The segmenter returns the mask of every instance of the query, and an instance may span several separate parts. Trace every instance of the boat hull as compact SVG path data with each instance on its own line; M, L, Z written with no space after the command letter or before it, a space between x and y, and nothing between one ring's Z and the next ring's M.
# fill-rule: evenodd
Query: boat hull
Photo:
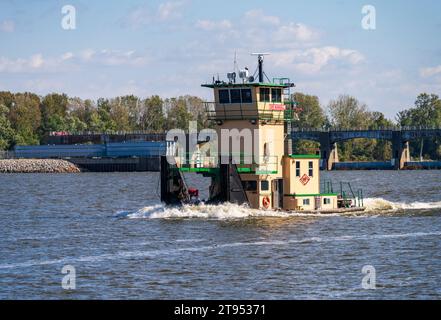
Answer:
M351 213L355 213L364 212L366 209L366 207L353 207L349 208L339 208L327 210L312 210L292 211L287 211L285 212L291 213L316 214L322 214L320 215L327 214L332 214Z

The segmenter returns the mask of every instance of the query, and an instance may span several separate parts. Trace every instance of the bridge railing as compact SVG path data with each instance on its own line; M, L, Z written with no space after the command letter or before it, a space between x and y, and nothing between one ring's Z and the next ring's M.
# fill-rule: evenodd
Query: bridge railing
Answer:
M392 126L388 127L384 127L370 128L366 127L352 128L337 127L321 128L305 128L293 127L292 130L294 132L341 132L354 131L358 132L363 131L412 131L435 130L441 130L441 126L401 126L403 127L397 126Z

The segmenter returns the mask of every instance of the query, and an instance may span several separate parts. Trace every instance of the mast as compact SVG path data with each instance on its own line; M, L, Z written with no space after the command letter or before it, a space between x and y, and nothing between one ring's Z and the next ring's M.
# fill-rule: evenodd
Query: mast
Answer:
M269 53L253 53L250 55L254 55L258 57L258 79L259 83L263 83L264 81L264 74L263 67L264 57L265 55L269 55Z

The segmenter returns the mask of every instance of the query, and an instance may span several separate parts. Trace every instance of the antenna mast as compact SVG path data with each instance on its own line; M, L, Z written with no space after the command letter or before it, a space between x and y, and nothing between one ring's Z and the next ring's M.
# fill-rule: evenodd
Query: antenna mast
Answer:
M258 57L258 71L259 81L260 83L264 82L264 73L263 68L264 56L266 55L270 55L270 53L252 53L250 54Z

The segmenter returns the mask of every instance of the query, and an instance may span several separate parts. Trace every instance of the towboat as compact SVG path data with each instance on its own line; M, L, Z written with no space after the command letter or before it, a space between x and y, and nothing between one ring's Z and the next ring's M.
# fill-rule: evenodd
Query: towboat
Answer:
M254 75L250 75L247 68L227 73L227 81L222 81L213 77L213 81L201 85L213 91L214 101L205 103L208 120L213 121L213 129L204 129L197 133L197 128L190 127L188 131L174 130L167 133L167 151L165 156L161 157L161 201L167 205L199 205L199 189L188 185L185 178L186 173L196 173L212 179L208 192L209 196L204 202L209 204L232 203L248 206L253 209L320 214L364 211L362 189L354 190L349 183L340 183L337 187L330 181L320 181L320 167L321 155L317 152L309 154L293 154L290 135L293 123L301 110L294 100L290 90L295 86L288 78L277 78L269 79L263 69L264 53L257 53L258 66Z

